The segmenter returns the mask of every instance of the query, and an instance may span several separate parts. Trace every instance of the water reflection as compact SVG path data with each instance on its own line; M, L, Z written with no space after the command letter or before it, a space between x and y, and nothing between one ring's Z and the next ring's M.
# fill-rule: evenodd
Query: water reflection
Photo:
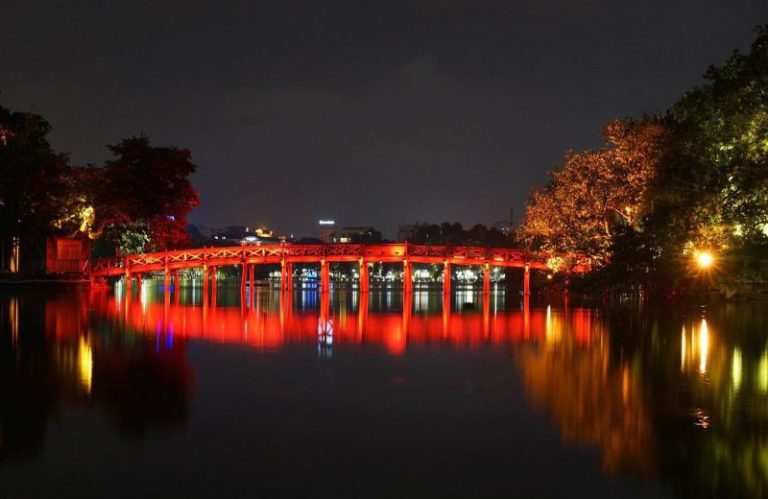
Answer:
M215 303L203 301L193 287L167 297L146 284L130 296L104 291L52 294L0 295L0 462L36 455L44 451L47 425L69 411L81 409L98 412L121 435L132 438L160 432L183 431L189 416L195 375L189 353L193 344L227 344L272 356L308 347L319 363L331 364L346 353L376 350L399 362L418 362L412 352L502 352L509 358L508 371L519 373L527 399L540 418L551 421L566 448L588 448L598 451L605 476L633 476L670 485L681 496L761 497L768 491L768 312L760 305L726 305L709 309L613 310L557 306L534 306L499 292L487 300L475 290L459 290L450 297L438 292L415 292L412 301L404 303L402 293L386 291L364 295L342 289L329 297L310 290L287 294L260 289L241 300L237 291L220 290ZM509 454L525 451L509 447Z
M604 321L594 320L592 310L576 309L570 315L554 311L547 307L544 341L523 344L515 352L515 361L524 374L526 388L534 405L545 409L561 429L563 439L568 443L588 444L601 450L604 470L608 473L628 472L639 475L649 475L655 471L655 438L638 374L627 361L613 362L611 358L609 336Z
M94 303L84 294L58 294L41 301L38 296L2 297L0 303L10 313L0 315L2 326L0 330L0 462L9 458L35 455L42 450L48 422L61 416L64 412L82 407L98 408L124 435L140 435L152 428L170 428L183 425L187 411L191 374L182 349L167 345L157 348L151 339L138 336L125 336L119 323L91 321L89 309Z

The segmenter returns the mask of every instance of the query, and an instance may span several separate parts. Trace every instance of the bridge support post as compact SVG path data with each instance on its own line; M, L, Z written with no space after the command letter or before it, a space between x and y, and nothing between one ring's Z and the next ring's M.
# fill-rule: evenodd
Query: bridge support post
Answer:
M321 261L321 289L323 293L330 291L330 277L328 261L327 263L324 258Z
M210 266L211 284L211 299L210 303L215 309L217 302L217 266Z
M443 280L443 291L444 295L450 295L451 289L452 267L450 263L446 260L444 263Z
M359 288L361 292L366 293L369 291L369 271L367 261L366 263L362 257L359 262Z
M241 266L241 278L240 289L241 297L245 296L246 290L247 275L248 269L247 270L248 265L246 263L242 263Z
M125 270L124 278L125 288L126 292L130 292L131 288L131 283L132 277L131 273L129 269Z
M293 270L292 263L286 262L284 258L281 262L281 288L283 292L292 290L293 286L292 277L293 279Z
M164 269L164 294L169 294L170 292L171 276L170 270L167 265L166 265Z
M483 292L486 297L490 294L490 266L488 262L486 262L483 267Z
M204 264L202 270L202 290L205 300L207 300L209 287L209 269L207 264Z
M136 275L137 285L137 289L140 295L142 288L143 284L142 279L143 277L141 273L137 273Z
M412 292L413 281L412 280L412 264L406 259L404 259L403 264L403 289L404 293L409 294Z
M293 264L289 262L287 263L286 264L286 290L289 291L293 291Z
M530 269L529 265L526 264L524 268L523 292L524 297L527 298L530 296Z
M250 264L249 266L248 264L248 280L250 288L250 293L252 297L255 291L255 266L254 264Z

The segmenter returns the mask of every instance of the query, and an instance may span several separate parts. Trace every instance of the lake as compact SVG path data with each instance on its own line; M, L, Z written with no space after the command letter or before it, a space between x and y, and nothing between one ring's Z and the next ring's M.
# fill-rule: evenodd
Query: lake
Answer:
M120 289L0 292L0 497L500 497L760 497L768 494L768 310L764 303L652 306L635 302L600 307L580 305L558 297L524 303L518 294L495 289L487 299L476 289L459 289L446 298L440 291L417 290L406 301L397 289L372 290L368 295L340 288L325 296L312 289L285 294L263 287L241 299L238 289L220 288L214 301L201 298L199 288L184 288L169 295L146 283L129 297Z

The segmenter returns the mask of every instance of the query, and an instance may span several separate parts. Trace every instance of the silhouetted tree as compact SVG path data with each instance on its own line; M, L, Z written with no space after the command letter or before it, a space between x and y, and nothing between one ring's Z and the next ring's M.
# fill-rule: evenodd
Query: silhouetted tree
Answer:
M0 270L8 270L10 266L10 256L15 238L23 249L36 249L42 258L42 242L49 231L49 223L60 216L66 189L66 175L68 171L68 159L66 155L55 153L47 138L51 125L40 116L32 113L14 112L0 105ZM28 268L27 259L21 258L21 265Z

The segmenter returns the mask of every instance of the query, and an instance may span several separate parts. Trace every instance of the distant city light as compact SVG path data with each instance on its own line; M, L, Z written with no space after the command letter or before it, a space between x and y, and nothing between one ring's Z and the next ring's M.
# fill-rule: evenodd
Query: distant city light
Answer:
M331 219L320 219L319 221L319 225L334 225L335 223L335 221Z

